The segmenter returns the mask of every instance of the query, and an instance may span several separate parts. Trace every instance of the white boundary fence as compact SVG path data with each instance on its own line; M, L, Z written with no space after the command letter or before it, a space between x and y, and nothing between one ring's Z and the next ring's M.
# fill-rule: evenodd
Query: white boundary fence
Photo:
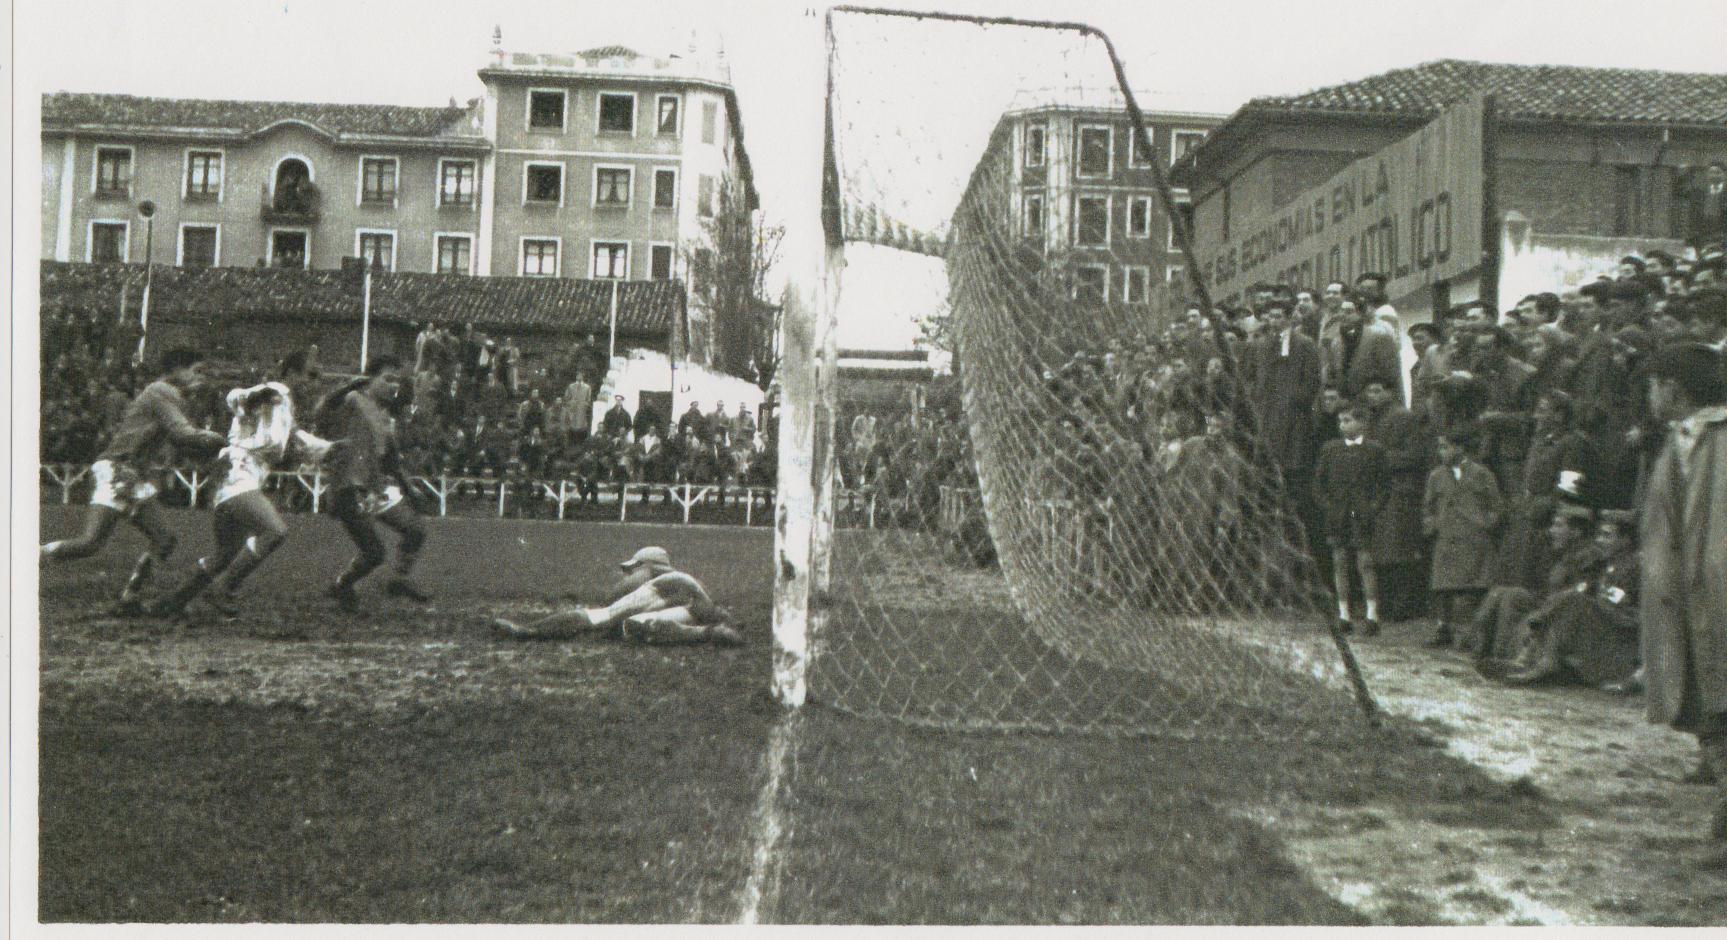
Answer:
M614 507L619 522L628 522L633 509L639 511L655 498L677 506L683 523L691 524L693 509L743 507L743 525L750 526L771 507L776 491L771 487L681 483L669 484L607 481L592 484L593 505ZM584 501L584 486L575 479L523 481L490 477L440 475L435 477L409 476L406 481L436 504L438 517L451 515L451 504L456 498L483 499L499 518L509 515L510 507L527 498L555 507L556 518L561 520ZM330 485L317 467L274 470L269 476L274 487L297 486L309 499L311 512L318 512ZM41 467L42 485L58 490L59 503L71 504L74 490L89 477L89 467L69 464L46 464ZM221 476L194 468L176 467L168 470L171 492L184 493L185 505L194 506Z

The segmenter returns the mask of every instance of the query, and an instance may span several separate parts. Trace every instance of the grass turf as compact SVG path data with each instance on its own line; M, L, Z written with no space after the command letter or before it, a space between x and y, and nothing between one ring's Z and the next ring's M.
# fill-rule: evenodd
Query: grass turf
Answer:
M40 916L48 921L647 922L731 920L747 872L761 752L774 719L754 705L767 673L766 621L772 580L766 531L435 520L421 578L440 593L429 609L367 596L369 614L344 618L314 594L347 561L348 545L330 520L295 517L292 539L258 576L247 619L185 632L84 619L117 589L137 540L129 533L99 559L44 572ZM1466 825L1520 829L1544 825L1537 799L1493 783L1404 727L1380 735L1345 727L1329 740L1261 745L1064 736L940 733L851 718L818 707L806 713L781 801L787 830L765 919L825 923L1352 923L1360 919L1296 871L1251 811L1284 799L1349 808L1370 801ZM619 559L645 543L661 544L744 618L751 644L739 650L638 648L595 639L501 648L477 627L484 615L563 589L598 598ZM185 561L204 545L205 515L181 513ZM45 506L44 537L66 533L76 517ZM219 667L188 659L227 654Z

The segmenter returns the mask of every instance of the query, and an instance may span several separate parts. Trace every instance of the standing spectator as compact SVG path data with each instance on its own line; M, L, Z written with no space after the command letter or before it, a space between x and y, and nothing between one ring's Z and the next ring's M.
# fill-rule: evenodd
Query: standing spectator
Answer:
M1347 398L1353 399L1359 396L1370 380L1379 380L1402 395L1402 369L1398 335L1392 328L1370 317L1350 299L1340 301L1333 330L1328 330L1325 344L1322 348L1325 382L1339 386Z
M614 404L606 413L603 418L601 428L606 437L616 440L620 440L628 437L632 428L632 416L630 412L625 406L625 396L620 394L614 396Z
M513 398L520 392L521 351L515 344L513 337L506 337L502 346L497 352L498 367L502 374L502 381Z
M725 409L725 402L717 399L713 410L708 416L708 430L707 439L722 451L730 447L730 421Z
M755 418L746 403L740 402L737 412L733 420L734 438L743 442L753 444L757 431L757 426Z
M1727 837L1727 731L1727 385L1720 356L1702 344L1675 344L1655 354L1649 370L1649 405L1656 417L1673 423L1654 466L1642 501L1640 541L1643 552L1641 586L1642 658L1646 670L1648 719L1698 736L1703 770L1719 784L1710 833L1719 848ZM1727 851L1711 859L1716 865L1727 863Z
M662 435L666 426L665 419L648 403L644 401L635 414L632 426L635 436L638 440L650 430Z
M1417 361L1411 369L1410 382L1411 395L1410 408L1418 414L1427 414L1430 407L1430 399L1434 386L1450 372L1449 363L1440 326L1434 323L1417 323L1409 328L1408 333Z
M1701 252L1706 245L1718 245L1727 240L1727 166L1720 161L1713 161L1704 169L1698 184L1688 195L1687 241Z
M415 338L415 357L413 370L416 376L426 367L428 346L432 345L433 329L431 321L423 321L420 329Z
M1438 625L1429 647L1446 648L1455 642L1452 624L1471 622L1483 595L1491 584L1495 543L1494 536L1502 514L1502 498L1491 472L1468 456L1472 432L1456 427L1439 439L1440 464L1427 478L1422 525L1434 539L1431 584L1438 610Z
M588 382L579 374L565 387L562 397L570 413L571 431L587 431L591 429L594 391Z
M1339 629L1344 632L1352 630L1350 604L1350 568L1357 570L1365 605L1364 637L1378 634L1379 591L1371 553L1374 524L1387 497L1388 477L1384 449L1366 438L1365 412L1354 405L1344 405L1337 414L1340 439L1327 442L1321 450L1314 482L1316 500L1322 508L1325 533L1332 552L1333 573L1339 612Z
M518 405L516 412L517 423L524 432L544 430L547 420L547 409L540 395L540 390L537 386L530 389L528 396Z
M708 423L705 416L701 413L698 402L692 399L689 403L685 413L679 417L676 430L678 437L684 438L692 433L697 440L705 440L708 429Z
M1379 444L1385 451L1387 478L1387 497L1375 523L1372 550L1386 620L1401 621L1418 616L1425 607L1426 592L1422 577L1427 549L1422 520L1424 491L1432 461L1431 437L1422 418L1403 407L1395 392L1382 381L1370 381L1362 393L1368 439Z

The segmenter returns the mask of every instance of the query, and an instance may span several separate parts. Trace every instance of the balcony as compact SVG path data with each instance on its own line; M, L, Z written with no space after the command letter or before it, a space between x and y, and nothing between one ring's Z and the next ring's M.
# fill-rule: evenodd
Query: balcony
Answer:
M260 217L265 224L278 225L307 225L316 224L320 218L321 195L315 185L306 180L282 183L273 189L267 184L262 187L262 193Z

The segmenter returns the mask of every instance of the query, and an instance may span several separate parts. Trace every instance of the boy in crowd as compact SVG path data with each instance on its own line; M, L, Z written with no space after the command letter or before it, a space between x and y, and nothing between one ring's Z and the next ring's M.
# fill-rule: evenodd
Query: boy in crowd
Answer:
M1364 637L1379 634L1379 595L1372 551L1374 524L1388 496L1389 478L1384 448L1366 438L1365 411L1350 403L1336 412L1340 438L1326 442L1321 450L1314 480L1314 495L1321 508L1325 533L1332 552L1333 575L1338 603L1340 632L1352 631L1350 604L1350 572L1353 567L1358 573L1365 604Z

